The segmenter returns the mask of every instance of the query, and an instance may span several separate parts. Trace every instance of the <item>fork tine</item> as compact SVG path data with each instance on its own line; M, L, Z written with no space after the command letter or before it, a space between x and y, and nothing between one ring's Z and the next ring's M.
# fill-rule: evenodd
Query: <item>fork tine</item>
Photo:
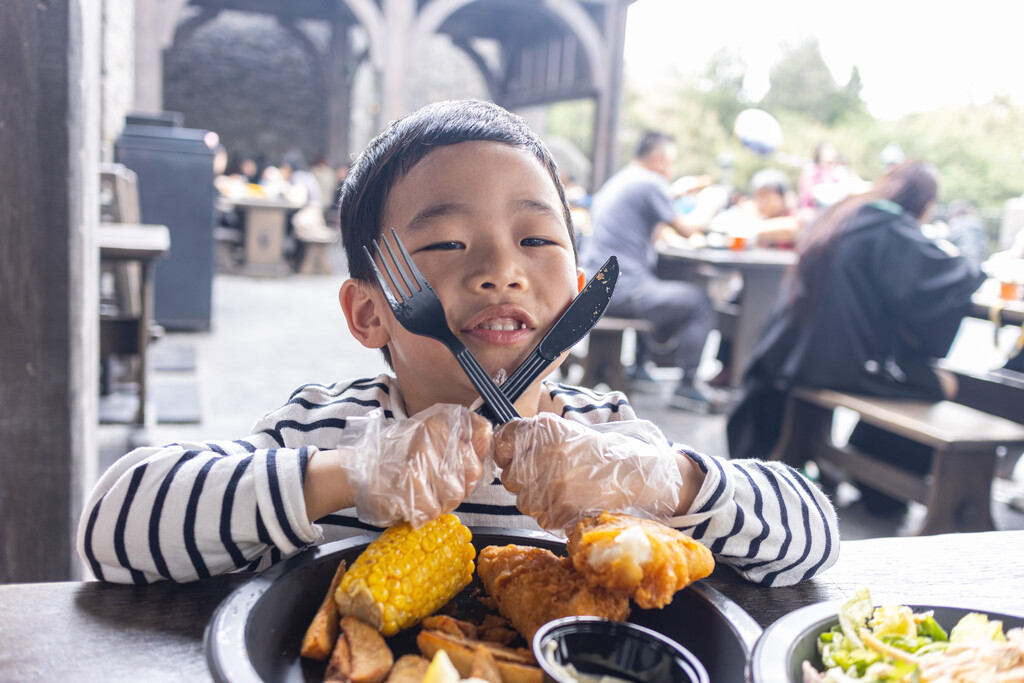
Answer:
M397 233L393 228L391 230L394 240L400 249L404 257L406 264L405 269L399 261L397 256L390 243L386 238L382 238L389 255L408 291L412 293L422 289L423 276L419 272L415 265L411 260L411 257L405 249L398 237ZM418 278L416 284L410 279L408 266L411 266ZM397 286L399 282L385 260L385 266ZM421 286L414 286L418 284Z
M407 292L410 295L415 293L415 289L411 285L401 266L396 259L393 251L386 238L381 238L374 242L379 259L384 266L389 278L396 297L400 302L404 302L408 299ZM380 245L382 240L390 258L389 260L384 254ZM404 282L405 288L402 287Z
M398 236L396 231L392 227L392 232L395 242L402 254L409 271L415 279L421 290L430 287L428 282L416 265L410 254L404 246Z
M364 245L363 249L374 272L376 278L390 306L393 308L400 305L399 301L396 297L392 288L376 264L375 259L368 249ZM379 246L374 241L374 245L378 255L381 256L381 261L384 262L386 267L386 262L380 252Z

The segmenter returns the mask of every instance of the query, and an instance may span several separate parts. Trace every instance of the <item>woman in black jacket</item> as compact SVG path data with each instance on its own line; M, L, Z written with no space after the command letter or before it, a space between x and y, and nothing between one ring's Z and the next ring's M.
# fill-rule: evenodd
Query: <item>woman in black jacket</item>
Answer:
M971 302L971 296L984 279L964 258L949 254L921 232L920 225L927 218L938 192L936 169L920 160L909 160L887 172L868 192L850 197L829 209L813 227L799 248L800 258L753 354L752 361L744 377L743 392L728 421L730 457L767 457L778 440L788 389L800 385L886 397L937 400L956 396L955 378L935 368L934 360L946 355ZM859 424L851 443L916 471L926 471L930 453L903 439L897 444L884 435Z

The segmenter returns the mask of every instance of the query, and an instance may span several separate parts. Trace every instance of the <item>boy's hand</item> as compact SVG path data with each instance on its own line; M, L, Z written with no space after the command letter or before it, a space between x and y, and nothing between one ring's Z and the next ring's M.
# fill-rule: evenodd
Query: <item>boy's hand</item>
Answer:
M451 405L435 405L411 417L382 427L376 452L371 446L351 448L343 466L357 490L356 505L358 516L362 521L379 526L387 526L405 520L418 527L456 508L476 487L485 469L492 447L491 425L482 417L461 406Z
M495 433L495 462L502 470L502 481L505 487L517 496L517 507L547 529L568 531L582 518L596 515L605 510L665 521L675 514L680 505L684 482L676 455L659 431L647 422L611 423L596 429L549 414L541 414L535 417L516 420L503 426Z

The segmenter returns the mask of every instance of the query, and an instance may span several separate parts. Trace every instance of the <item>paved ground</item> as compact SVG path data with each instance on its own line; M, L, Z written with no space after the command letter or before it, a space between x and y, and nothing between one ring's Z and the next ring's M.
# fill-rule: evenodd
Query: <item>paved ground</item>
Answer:
M349 336L337 299L337 290L345 275L339 266L335 275L297 276L275 279L259 279L230 275L215 276L212 331L204 333L169 333L154 345L154 365L151 377L161 422L140 434L120 425L101 426L100 471L126 450L131 440L156 444L188 439L238 438L245 435L258 417L284 403L293 389L307 382L328 383L345 378L377 375L386 368L378 353L362 347ZM702 452L727 457L724 415L696 415L667 408L667 399L674 382L671 370L658 372L659 383L636 389L630 397L640 415L658 424L670 439L688 444ZM856 489L842 485L836 494L844 539L903 535L924 510L915 505L905 518L879 518L868 515L858 503ZM974 321L977 325L963 331L952 354L977 367L990 367L998 357L987 322ZM1024 475L1019 485L1008 479L996 480L993 511L998 528L1024 529L1024 515L1006 505L1013 494L1024 488ZM701 371L709 376L716 371L711 360ZM185 423L171 423L167 420L193 420ZM1023 476L1024 464L1016 469Z

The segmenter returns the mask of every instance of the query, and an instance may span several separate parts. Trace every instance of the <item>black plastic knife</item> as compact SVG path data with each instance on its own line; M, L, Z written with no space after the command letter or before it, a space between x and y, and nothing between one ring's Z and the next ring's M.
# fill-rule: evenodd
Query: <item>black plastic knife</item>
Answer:
M510 402L515 402L532 382L559 356L583 338L602 317L611 299L619 272L619 265L615 256L611 256L589 281L525 360L500 387ZM493 422L494 418L488 406L484 403L476 411Z

